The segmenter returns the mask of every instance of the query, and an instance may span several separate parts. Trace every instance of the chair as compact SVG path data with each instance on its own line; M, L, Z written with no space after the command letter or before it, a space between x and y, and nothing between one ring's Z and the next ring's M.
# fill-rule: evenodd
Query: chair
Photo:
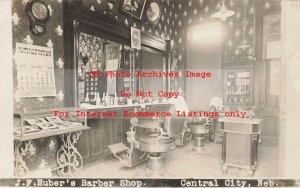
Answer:
M162 177L166 173L163 166L163 154L172 150L176 148L176 143L175 138L180 136L184 128L185 120L184 118L177 118L175 108L173 105L169 110L173 116L162 119L158 118L148 119L142 119L132 118L130 131L127 132L127 138L128 146L126 146L122 143L111 145L110 144L109 148L116 158L118 158L126 167L131 167L140 163L147 160L146 176L152 176L158 174Z

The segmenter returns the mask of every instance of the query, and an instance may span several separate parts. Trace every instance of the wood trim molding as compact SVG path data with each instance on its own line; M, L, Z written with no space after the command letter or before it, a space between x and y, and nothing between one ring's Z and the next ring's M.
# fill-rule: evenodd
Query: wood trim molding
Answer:
M142 35L142 45L148 47L165 52L167 51L167 45L166 41L163 40L155 37L151 36Z

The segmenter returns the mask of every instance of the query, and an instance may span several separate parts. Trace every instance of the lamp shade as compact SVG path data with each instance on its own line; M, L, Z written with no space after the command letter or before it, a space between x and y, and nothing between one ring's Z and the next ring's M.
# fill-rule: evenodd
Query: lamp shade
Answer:
M225 4L224 0L223 1L223 2L222 6L219 11L218 11L212 15L213 18L222 19L220 20L224 21L229 17L233 16L235 13L234 11L230 10L229 11Z

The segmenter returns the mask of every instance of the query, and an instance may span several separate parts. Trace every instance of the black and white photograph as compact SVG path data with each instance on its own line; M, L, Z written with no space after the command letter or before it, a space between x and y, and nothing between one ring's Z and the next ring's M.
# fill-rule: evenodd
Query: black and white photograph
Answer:
M0 0L0 109L0 187L300 187L300 4L299 0L68 0Z

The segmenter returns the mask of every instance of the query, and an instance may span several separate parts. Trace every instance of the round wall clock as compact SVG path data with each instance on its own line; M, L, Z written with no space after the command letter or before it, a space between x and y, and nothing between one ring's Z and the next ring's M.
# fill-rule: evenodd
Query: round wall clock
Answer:
M146 14L147 18L150 22L154 23L158 22L159 19L161 14L161 9L158 3L156 2L151 2L148 6Z
M49 20L50 16L50 12L48 8L45 3L39 0L34 0L27 4L26 11L30 21L30 28L33 34L37 35L41 35L45 33L46 31L46 25Z

